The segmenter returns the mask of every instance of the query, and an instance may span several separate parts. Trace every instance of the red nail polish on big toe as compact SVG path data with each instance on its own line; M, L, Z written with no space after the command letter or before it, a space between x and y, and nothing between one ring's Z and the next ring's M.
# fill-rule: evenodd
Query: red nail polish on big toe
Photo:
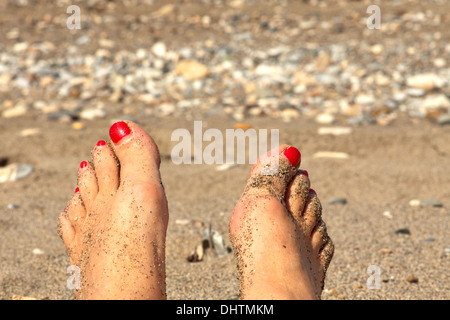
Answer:
M131 133L131 131L127 124L125 122L121 121L116 123L112 125L109 131L110 136L112 141L116 144L117 143L123 138Z
M291 146L284 150L283 154L284 154L291 164L291 165L295 167L299 165L301 157L299 150L294 147Z

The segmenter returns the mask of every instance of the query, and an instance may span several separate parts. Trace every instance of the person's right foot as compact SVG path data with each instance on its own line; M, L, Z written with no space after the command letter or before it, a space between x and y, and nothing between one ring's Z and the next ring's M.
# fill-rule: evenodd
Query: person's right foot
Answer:
M165 240L168 221L168 206L159 171L160 161L158 149L152 138L136 124L131 122L118 122L110 128L111 144L99 140L92 153L93 163L83 161L79 169L78 188L70 201L67 209L61 213L59 220L59 231L68 251L70 263L77 266L81 273L81 287L77 292L77 298L86 299L162 299L166 298L165 285Z
M274 149L264 156L252 167L249 180L242 196L235 208L230 221L229 229L233 247L237 257L241 299L320 299L324 284L325 274L334 253L334 246L327 233L325 224L321 218L321 204L314 190L310 188L310 183L307 172L297 169L300 163L300 152L295 148L284 145ZM266 175L267 162L278 164L278 169L273 175Z

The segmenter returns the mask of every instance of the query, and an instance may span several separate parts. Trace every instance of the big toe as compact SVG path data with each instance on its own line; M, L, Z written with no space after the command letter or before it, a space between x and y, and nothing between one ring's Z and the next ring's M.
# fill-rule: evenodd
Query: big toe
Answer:
M266 154L260 157L257 162L252 168L250 173L250 177L246 188L246 192L255 192L258 194L268 194L284 202L284 199L288 185L296 174L301 161L301 154L295 147L283 145L273 149Z
M112 125L109 131L114 151L120 163L120 185L129 182L134 184L139 183L160 182L159 165L160 167L160 158L158 149L153 139L137 124L130 121L121 121Z

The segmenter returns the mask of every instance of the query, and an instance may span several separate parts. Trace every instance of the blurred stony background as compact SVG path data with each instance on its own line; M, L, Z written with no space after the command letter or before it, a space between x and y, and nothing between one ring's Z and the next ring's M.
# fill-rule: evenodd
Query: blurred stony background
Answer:
M77 121L109 117L136 119L143 117L178 117L197 119L211 115L226 115L240 122L250 117L271 117L291 121L299 117L310 117L321 124L363 125L367 124L390 125L402 114L417 120L423 118L442 125L450 123L450 42L450 3L446 1L358 1L247 1L243 0L223 1L214 0L192 1L108 1L104 0L70 1L8 0L0 4L0 111L3 118L31 115L40 119L74 122L75 129L81 126ZM381 10L381 30L367 28L368 5L377 4ZM65 12L70 5L78 5L81 12L81 29L69 30L66 24L72 13Z

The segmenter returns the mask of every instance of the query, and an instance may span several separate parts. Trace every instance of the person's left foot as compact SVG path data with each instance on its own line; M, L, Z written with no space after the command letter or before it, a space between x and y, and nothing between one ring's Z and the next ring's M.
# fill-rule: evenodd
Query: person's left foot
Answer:
M160 161L158 149L152 138L136 124L128 121L115 123L110 129L111 144L100 140L92 152L92 163L84 161L80 164L78 186L67 207L59 216L58 230L68 250L70 263L81 269L81 286L76 295L80 299L166 299L165 282L165 241L169 215L167 202L159 171Z

